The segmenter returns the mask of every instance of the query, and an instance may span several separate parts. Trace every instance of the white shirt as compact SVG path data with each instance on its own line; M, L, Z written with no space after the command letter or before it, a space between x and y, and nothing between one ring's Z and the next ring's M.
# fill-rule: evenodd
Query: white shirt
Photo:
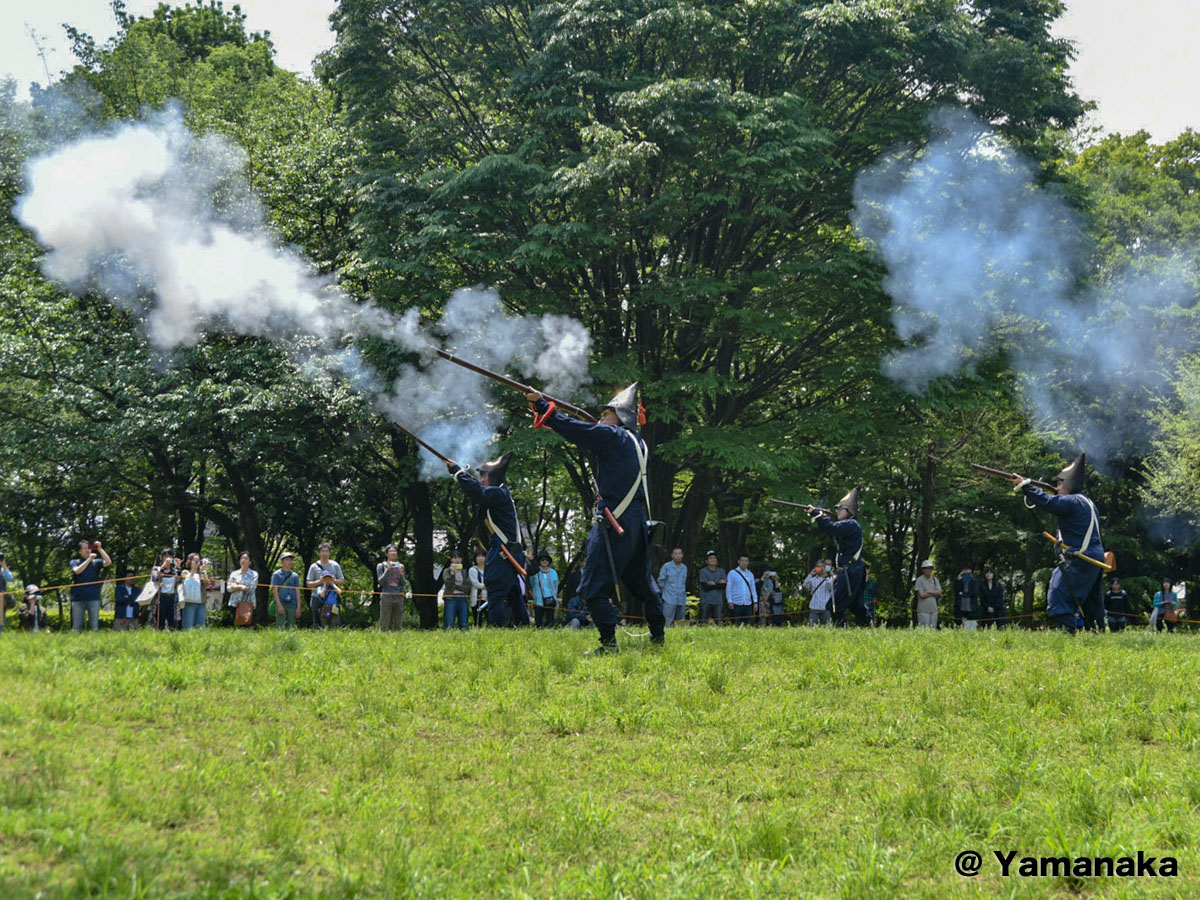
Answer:
M726 602L736 606L752 605L755 599L754 592L754 576L750 571L738 568L728 573L726 588Z
M833 579L828 575L824 573L820 575L810 574L803 583L803 588L810 591L812 595L810 602L810 610L825 610L833 596Z
M487 599L487 593L484 582L483 570L476 566L471 566L468 573L471 588L470 593L470 606L474 607Z

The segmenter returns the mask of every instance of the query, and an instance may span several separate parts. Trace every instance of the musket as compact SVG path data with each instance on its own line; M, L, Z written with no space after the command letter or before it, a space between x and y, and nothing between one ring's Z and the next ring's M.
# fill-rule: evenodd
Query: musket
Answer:
M444 463L453 462L449 458L442 454L429 444L423 440L414 433L401 425L396 424L396 428L410 437L413 441L436 457Z
M1100 561L1090 557L1080 551L1072 549L1057 537L1049 532L1043 532L1043 535L1065 554L1091 564L1107 573L1115 570L1115 557L1111 552L1105 553L1106 561Z
M443 359L495 381L505 386L524 393L543 393L536 388L463 359L439 348L434 348L437 355ZM555 404L557 408L585 421L592 423L599 421L596 416L584 409L562 400L543 394L546 400Z
M438 451L411 431L397 423L396 428L411 438L421 447L425 449L444 463L449 463L454 461ZM513 567L523 576L528 577L525 569L501 540L500 547L501 551Z
M1016 478L1016 473L1009 472L999 469L975 463L969 463L975 469L996 477L1000 477L1010 481ZM1030 484L1043 490L1053 493L1057 493L1057 486L1044 481L1031 479Z
M825 508L809 504L804 504L773 498L768 498L769 501L781 505L799 508L811 513L821 513L834 518L834 512Z

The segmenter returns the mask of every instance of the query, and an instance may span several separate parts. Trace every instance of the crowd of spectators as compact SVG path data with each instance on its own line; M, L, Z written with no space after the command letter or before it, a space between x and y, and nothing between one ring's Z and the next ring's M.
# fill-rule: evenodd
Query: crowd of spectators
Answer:
M296 628L302 620L314 628L341 628L345 609L346 576L329 543L321 543L304 579L294 568L295 553L283 551L277 568L265 581L253 567L250 553L241 552L237 565L222 581L209 560L194 552L181 559L165 548L143 586L123 574L113 581L113 627L116 631L144 627L160 630L188 630L206 627L215 612L222 624L245 627L261 624L259 594L265 592L267 620L284 629ZM721 566L716 550L709 550L694 575L678 547L655 575L666 625L689 624L744 626L831 625L839 621L833 608L836 571L830 558L820 559L791 591L805 608L789 613L786 608L787 589L777 571L767 566L756 576L747 554L740 554L729 571ZM969 631L1012 624L1004 587L991 566L977 577L971 564L962 564L946 590L936 574L933 560L926 559L912 586L916 626L931 629L953 625ZM550 553L542 551L528 574L526 595L535 628L588 628L593 621L580 591L583 557L561 576ZM435 576L443 609L442 628L465 631L486 621L488 598L484 578L485 554L479 551L469 569L456 550ZM70 623L74 631L98 630L105 571L114 563L99 541L84 541L70 561ZM380 631L397 631L403 627L405 606L414 596L397 544L389 544L374 571ZM28 585L20 605L8 587L16 580L4 556L0 554L0 592L9 608L16 606L21 629L45 630L47 621L45 598L36 584ZM1172 633L1184 618L1183 591L1164 578L1152 598L1149 628ZM1132 616L1128 591L1113 577L1104 596L1108 630L1124 631ZM875 580L867 573L863 623L878 624ZM354 622L361 625L368 591L361 592ZM904 619L894 618L888 624L904 624ZM939 619L949 609L952 618Z

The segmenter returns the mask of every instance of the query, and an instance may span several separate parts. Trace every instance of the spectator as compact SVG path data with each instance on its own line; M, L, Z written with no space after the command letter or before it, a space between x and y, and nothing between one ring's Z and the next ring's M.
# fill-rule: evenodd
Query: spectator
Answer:
M275 603L275 615L277 627L295 629L298 615L301 609L299 590L301 586L299 575L292 570L294 554L289 551L283 553L280 560L280 568L273 573L271 580L272 595Z
M227 580L229 595L228 605L234 610L234 626L252 627L256 603L256 591L258 584L258 574L251 566L251 556L246 550L239 555L239 567L230 573Z
M442 570L444 610L444 629L448 630L455 626L464 631L468 630L469 618L467 592L469 585L469 578L463 567L462 553L456 550L451 553L450 563Z
M194 552L187 555L182 587L181 631L205 627L207 618L204 585L204 571L200 554Z
M474 624L479 627L486 612L487 596L486 585L484 579L484 572L486 564L486 553L478 550L475 555L475 563L470 569L468 573L470 585L470 605L473 612Z
M670 561L663 564L658 575L658 584L660 591L662 608L666 627L672 627L676 621L687 620L687 597L686 586L688 567L683 562L683 548L673 548Z
M23 601L18 609L18 621L21 629L28 631L40 631L46 628L47 620L47 613L43 605L43 598L39 588L36 584L31 584L26 587Z
M1003 585L997 579L993 568L989 567L984 570L984 580L980 588L980 603L983 614L983 623L985 627L1000 627L1006 624L1005 598Z
M737 559L738 567L728 575L726 590L726 600L730 624L739 625L753 624L753 618L755 610L755 593L753 576L749 569L749 555L742 554Z
M933 574L933 564L931 560L926 560L921 564L922 574L915 580L915 589L917 600L918 626L933 629L937 629L938 609L938 599L942 596L942 591L939 581Z
M338 563L331 559L331 543L323 542L318 547L319 559L310 565L306 578L306 585L310 591L315 591L323 582L323 573L330 570L339 589L344 586L345 580L342 569ZM319 628L324 624L321 619L321 611L317 603L310 604L312 613L312 625Z
M336 582L335 574L332 569L326 569L321 574L321 580L313 593L310 605L318 612L314 618L317 628L335 628L340 627L341 590Z
M71 592L71 614L73 631L82 631L85 614L88 621L89 630L95 631L99 630L99 614L101 599L101 585L100 581L103 569L112 565L112 561L99 541L92 542L81 540L78 549L79 555L70 563L73 585Z
M128 576L128 566L122 568L123 576L114 583L114 620L113 629L117 631L132 630L137 626L138 608L136 601L140 591Z
M968 564L963 566L954 584L955 598L955 616L959 619L964 630L977 630L980 616L980 597L979 584L974 578L972 565Z
M870 626L875 625L877 614L877 608L878 586L877 581L870 573L869 564L865 564L864 570L865 576L863 600L863 611L864 621L859 624Z
M385 551L385 560L377 565L376 578L380 593L380 631L401 630L404 611L404 602L410 591L409 584L406 578L404 567L398 560L398 547L394 543L388 545Z
M206 610L206 617L220 617L222 612L222 598L225 588L223 582L213 577L214 567L210 558L205 557L201 559L202 582L204 586L204 591Z
M810 592L809 617L808 621L810 626L828 625L832 622L833 576L831 561L826 560L817 563L802 584L802 589Z
M0 632L4 631L6 614L10 604L10 596L8 590L9 585L14 579L13 574L9 568L4 553L0 553Z
M552 567L552 559L548 553L542 551L537 558L538 568L531 577L531 584L535 609L535 628L553 627L555 623L555 612L559 587L559 575Z
M154 616L156 630L168 630L174 627L176 622L179 575L178 562L170 549L164 549L160 554L159 564L152 569L151 581L159 587L155 605Z
M774 570L768 569L763 574L759 591L759 600L760 620L763 625L782 626L785 622L783 594L778 574Z
M722 618L722 609L727 580L727 574L724 569L717 566L717 555L715 550L709 550L706 555L706 565L699 573L700 601L699 621L707 621L711 624L719 624Z
M577 589L575 594L566 600L564 625L574 631L592 624L592 617Z
M1123 589L1119 578L1113 577L1109 588L1104 597L1104 603L1109 629L1114 633L1123 631L1127 624L1127 617L1129 612L1128 599L1128 593Z
M1156 614L1155 625L1157 631L1161 632L1165 623L1168 633L1173 633L1178 622L1178 598L1173 588L1173 581L1169 578L1164 578L1161 583L1161 589L1154 595L1153 606Z

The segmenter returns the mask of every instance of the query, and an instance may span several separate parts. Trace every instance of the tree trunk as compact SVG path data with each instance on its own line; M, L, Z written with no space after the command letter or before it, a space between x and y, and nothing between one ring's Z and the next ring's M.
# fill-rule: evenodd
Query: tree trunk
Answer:
M431 502L428 485L421 481L414 481L405 489L413 516L413 534L415 549L411 579L414 595L414 604L418 613L421 629L430 630L437 628L437 605L436 594L438 589L433 575L434 563L433 537L434 525Z
M1034 628L1033 615L1035 588L1034 572L1037 560L1037 546L1032 534L1026 545L1025 571L1024 573L1025 579L1023 593L1023 614L1021 622L1022 626L1030 629Z

